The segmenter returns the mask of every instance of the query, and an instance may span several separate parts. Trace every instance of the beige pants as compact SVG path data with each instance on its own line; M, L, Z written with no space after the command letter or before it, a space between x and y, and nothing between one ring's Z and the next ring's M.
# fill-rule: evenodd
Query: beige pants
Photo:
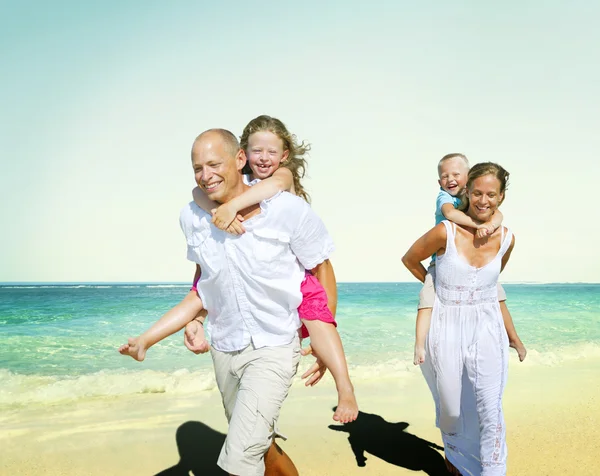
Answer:
M432 308L435 300L435 290L434 286L435 278L435 264L429 266L426 277L419 295L419 300L418 309ZM498 293L498 302L506 301L506 294L501 284L497 283Z
M225 471L231 474L245 476L264 475L264 455L271 445L274 437L283 435L278 433L277 422L282 404L286 397L300 359L300 339L296 336L291 343L283 346L256 348L251 344L242 351L230 352L221 352L215 349L211 349L217 384L220 391L229 427L228 433L217 463Z

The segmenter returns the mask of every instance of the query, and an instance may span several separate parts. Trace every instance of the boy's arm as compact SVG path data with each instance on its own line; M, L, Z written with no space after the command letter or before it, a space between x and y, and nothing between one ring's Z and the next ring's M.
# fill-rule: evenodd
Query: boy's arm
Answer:
M236 215L239 211L254 205L258 204L262 201L272 197L280 191L289 191L293 185L293 177L291 171L285 167L281 167L276 170L272 176L261 181L253 186L237 197L218 207L213 217L213 224L224 231L233 221Z
M465 226L477 229L483 225L475 221L470 217L460 210L456 209L452 203L446 203L441 206L441 211L445 218L459 225Z
M446 229L443 223L440 223L416 241L402 258L402 262L408 269L419 281L424 282L427 272L421 262L436 253L445 248L446 244Z

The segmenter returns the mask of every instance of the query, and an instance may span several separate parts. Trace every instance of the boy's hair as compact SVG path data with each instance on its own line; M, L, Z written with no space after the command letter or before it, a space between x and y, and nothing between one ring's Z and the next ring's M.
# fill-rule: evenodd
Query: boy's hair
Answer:
M464 154L460 153L450 153L441 158L438 164L438 176L440 175L441 167L444 162L451 159L459 158L463 160L468 170L471 167L467 158Z
M248 140L250 135L256 132L268 131L276 135L283 141L284 151L289 151L288 157L280 164L292 172L294 188L297 196L310 203L310 197L303 187L300 181L304 176L307 164L304 156L310 149L310 144L303 142L299 143L295 135L291 134L283 123L278 119L265 115L261 115L251 120L244 129L240 141L241 148L246 152L248 145ZM242 171L243 173L248 174L252 172L247 162Z

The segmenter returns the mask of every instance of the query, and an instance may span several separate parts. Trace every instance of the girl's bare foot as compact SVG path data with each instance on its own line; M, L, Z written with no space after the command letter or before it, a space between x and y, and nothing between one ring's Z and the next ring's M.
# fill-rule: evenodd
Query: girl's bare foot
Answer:
M447 457L445 457L445 463L448 471L451 475L456 476L462 476L461 474L455 466L449 461Z
M527 350L523 344L520 340L515 340L517 341L509 341L509 346L513 348L517 351L520 362L524 361L525 358L527 354Z
M413 361L414 365L420 365L424 363L425 359L425 351L424 347L415 345L414 352L414 359Z
M341 423L348 423L356 420L358 413L358 407L352 386L348 390L342 391L338 391L338 404L333 415L333 419Z
M140 340L140 337L134 338L128 338L128 343L123 345L119 347L118 351L123 355L128 355L138 361L142 361L144 360L147 349Z

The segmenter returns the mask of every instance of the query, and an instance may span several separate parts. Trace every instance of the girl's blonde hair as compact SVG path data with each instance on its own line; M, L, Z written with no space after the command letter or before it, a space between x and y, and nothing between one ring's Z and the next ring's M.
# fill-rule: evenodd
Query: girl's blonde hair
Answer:
M272 133L279 137L283 142L284 151L288 151L288 157L280 164L292 172L294 188L297 196L310 203L310 197L302 185L301 180L304 176L306 171L307 163L304 157L310 150L310 144L303 141L299 143L297 137L289 132L285 125L278 119L265 115L261 115L251 120L244 129L240 141L240 145L243 150L247 151L249 137L252 133L267 131ZM248 163L247 162L242 171L246 174L252 173Z
M506 197L506 192L509 182L509 172L499 165L491 162L486 162L482 163L478 163L471 168L468 175L465 191L470 190L475 179L485 176L491 175L498 179L500 183L500 193L502 194L502 198L497 205L500 205ZM461 203L460 210L466 210L469 206L468 191L461 199Z

